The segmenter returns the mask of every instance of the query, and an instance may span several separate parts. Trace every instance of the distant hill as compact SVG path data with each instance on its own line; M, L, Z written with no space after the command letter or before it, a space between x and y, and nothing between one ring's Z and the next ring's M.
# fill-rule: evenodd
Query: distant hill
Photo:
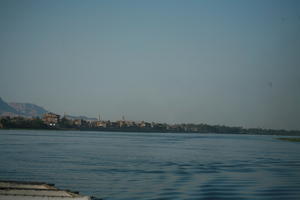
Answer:
M95 121L98 119L96 118L92 118L84 116L77 116L65 115L66 118L69 119L73 120L78 119L82 119L88 121Z
M19 112L9 105L9 104L2 100L1 96L0 99L0 115L12 116L19 115Z
M36 116L40 117L44 114L48 112L48 111L44 109L44 108L34 104L28 103L9 103L9 105L13 108L21 115L31 117L36 117Z
M48 111L41 107L34 104L28 103L9 103L5 102L0 96L0 115L3 116L14 116L33 117L41 117L43 114L48 112Z
M31 103L14 103L16 102L9 103L5 102L0 96L0 116L8 116L12 117L16 116L29 117L42 117L43 115L44 114L50 112L48 111L42 107ZM67 115L65 116L69 119L75 120L73 119L81 119L89 121L89 120L93 121L98 119L94 118L90 118L85 116L75 116Z

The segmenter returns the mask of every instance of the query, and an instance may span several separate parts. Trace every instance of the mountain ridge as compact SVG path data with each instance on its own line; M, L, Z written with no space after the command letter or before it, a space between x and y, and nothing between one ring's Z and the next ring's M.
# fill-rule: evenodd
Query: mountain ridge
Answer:
M4 115L11 116L17 115L20 113L12 107L7 103L0 97L0 115Z
M66 115L63 117L67 117L65 118L73 120L80 119L82 119L87 121L91 120L94 121L98 119L96 118L84 116L80 116L82 115L78 116Z
M8 105L15 109L18 113L24 116L33 117L40 117L44 114L48 112L47 110L42 107L35 104L29 103L21 103L11 102L13 103L8 103Z
M40 117L44 114L48 112L47 110L42 107L35 104L29 103L18 103L14 102L10 103L6 102L0 97L0 116L8 116L13 117L17 116L28 117Z
M5 116L14 117L18 116L25 117L42 117L43 115L44 114L49 112L51 112L38 105L31 103L25 103L9 102L11 103L5 102L0 96L0 116ZM96 120L98 119L84 116L77 116L68 115L64 116L66 117L73 120L77 119L90 120Z

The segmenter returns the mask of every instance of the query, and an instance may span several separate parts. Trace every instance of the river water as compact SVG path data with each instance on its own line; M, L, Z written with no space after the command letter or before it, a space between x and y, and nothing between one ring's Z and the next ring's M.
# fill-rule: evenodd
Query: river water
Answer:
M82 194L95 196L102 199L219 199L300 199L300 143L276 140L276 136L236 135L230 134L143 133L103 132L54 131L0 130L0 179L5 180L37 181L53 183L60 188L78 191Z

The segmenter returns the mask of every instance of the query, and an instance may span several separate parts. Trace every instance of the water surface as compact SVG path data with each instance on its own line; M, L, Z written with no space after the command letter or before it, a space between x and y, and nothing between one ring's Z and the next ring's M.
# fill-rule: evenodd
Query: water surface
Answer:
M79 191L83 194L95 196L104 199L241 199L300 199L300 143L276 140L276 136L268 136L217 134L143 133L58 131L0 130L0 179L10 180L39 181L53 183L58 187Z

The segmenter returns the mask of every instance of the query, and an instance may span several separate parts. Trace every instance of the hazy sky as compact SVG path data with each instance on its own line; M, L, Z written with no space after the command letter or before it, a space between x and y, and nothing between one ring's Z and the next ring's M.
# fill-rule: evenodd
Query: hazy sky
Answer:
M141 120L172 123L181 122L220 124L250 127L300 129L300 1L280 0L247 0L193 1L189 0L175 1L159 0L140 1L112 0L102 1L50 0L46 1L0 0L0 96L7 102L28 102L38 104L51 111L61 114L65 112L71 115L85 115L97 118L99 112L104 119L117 120L123 115L129 120Z

